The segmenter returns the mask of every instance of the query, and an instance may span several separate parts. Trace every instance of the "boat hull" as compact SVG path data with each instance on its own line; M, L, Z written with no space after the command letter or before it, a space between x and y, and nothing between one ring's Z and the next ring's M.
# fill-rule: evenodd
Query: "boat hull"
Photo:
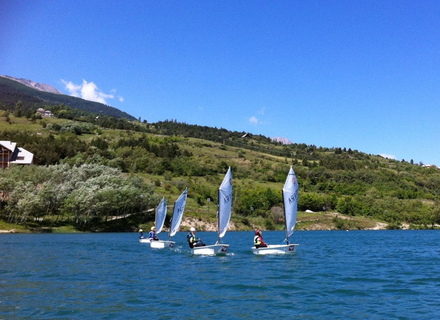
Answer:
M138 240L140 241L138 242L143 243L150 243L150 239L148 238L142 238Z
M297 248L300 244L289 244L287 245L268 245L268 247L264 247L260 248L252 247L252 252L257 255L277 255L293 254L297 252Z
M173 241L157 240L159 241L150 241L150 244L151 248L159 249L170 248L174 248L175 242Z
M229 246L229 244L215 244L217 245L212 245L199 247L195 247L191 249L191 253L194 255L224 255L228 252Z

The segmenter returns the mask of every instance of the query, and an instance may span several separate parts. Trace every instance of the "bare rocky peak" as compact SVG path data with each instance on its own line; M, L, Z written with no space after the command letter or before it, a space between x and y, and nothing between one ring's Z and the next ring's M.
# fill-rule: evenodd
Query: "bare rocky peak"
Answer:
M31 80L20 78L15 78L10 76L2 75L0 76L14 81L15 81L19 82L25 85L41 91L48 92L56 94L64 94L55 88L52 86L46 84L40 83L35 82Z
M273 141L275 141L280 142L284 144L292 144L292 143L289 139L282 137L274 137L270 139Z

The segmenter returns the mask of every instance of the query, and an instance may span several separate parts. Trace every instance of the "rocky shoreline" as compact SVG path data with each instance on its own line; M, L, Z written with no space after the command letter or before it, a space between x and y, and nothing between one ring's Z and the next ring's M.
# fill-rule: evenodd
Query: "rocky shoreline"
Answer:
M0 234L3 233L19 233L14 229L10 229L12 230L0 230Z
M385 230L389 229L389 224L384 222L374 221L369 221L368 225L360 227L359 225L353 225L346 228L337 227L333 221L334 217L349 222L355 221L355 218L346 216L334 212L332 213L327 213L323 214L319 217L301 217L297 222L295 230L300 231L319 231L342 230ZM182 232L188 231L190 227L194 227L199 231L215 232L217 229L217 224L209 221L203 221L197 218L191 217L187 217L182 220L180 230ZM249 226L237 225L234 221L230 221L228 231L247 231L259 228L264 230L264 227L252 224ZM13 229L5 230L7 229L0 229L0 234L27 233L28 231ZM402 223L399 227L400 230L410 230L410 225L406 223ZM165 232L169 231L165 226L164 231ZM436 224L435 228L440 228L440 226Z

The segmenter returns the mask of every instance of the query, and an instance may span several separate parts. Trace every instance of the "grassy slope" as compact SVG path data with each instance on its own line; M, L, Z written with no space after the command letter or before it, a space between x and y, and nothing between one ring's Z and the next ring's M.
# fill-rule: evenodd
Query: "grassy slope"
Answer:
M243 150L245 158L238 157L239 148L229 146L225 147L219 143L193 138L176 138L177 143L182 150L189 150L195 157L204 158L217 158L224 159L228 164L247 167L253 165L254 161L262 158L274 164L285 164L285 157L278 157L249 150ZM334 213L313 213L299 212L296 230L326 230L343 229L373 229L379 226L384 227L381 222L363 217L347 217ZM191 218L208 223L216 223L216 204L212 202L208 205L200 206L191 196L191 189L189 193L185 218ZM36 132L42 135L49 134L41 125L41 119L34 123L24 118L16 118L10 113L10 123L7 123L2 111L0 111L0 132L4 130L24 130ZM248 217L245 222L242 217L233 215L231 220L238 230L249 230L257 227L264 228L264 219L260 217ZM223 177L220 175L216 177L197 177L173 177L173 181L192 179L200 184L208 185L212 188L217 188ZM160 186L155 188L157 193L161 196L166 196L170 205L182 192L172 185L167 187L164 183ZM234 177L234 186L247 185L270 187L275 189L283 187L280 183L261 182L249 179L239 179ZM101 137L110 137L127 136L126 132L118 130L103 130ZM164 176L157 176L141 173L140 176L147 182L152 184L157 180L163 181ZM1 223L0 230L10 230L14 229L18 232L25 232L25 227ZM64 119L44 118L45 123L58 123L68 121ZM86 141L93 139L96 135L84 135L79 138ZM53 232L70 232L73 230L62 228L54 228ZM278 229L282 230L282 225L277 225ZM281 149L283 146L270 146ZM335 221L336 214L340 220ZM134 133L135 137L141 133ZM155 135L149 134L152 139Z

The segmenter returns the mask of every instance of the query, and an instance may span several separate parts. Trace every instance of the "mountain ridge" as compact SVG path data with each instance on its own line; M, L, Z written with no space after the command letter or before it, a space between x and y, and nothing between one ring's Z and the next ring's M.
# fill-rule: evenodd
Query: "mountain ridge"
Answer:
M272 137L271 139L272 141L281 142L281 143L287 145L292 144L294 143L287 138L283 137Z
M124 118L130 120L136 120L135 117L114 107L97 102L87 100L80 98L67 95L60 93L55 93L42 90L42 88L50 89L51 86L40 84L40 90L34 87L29 83L37 83L31 80L25 79L29 84L25 84L20 81L14 80L9 76L0 76L0 107L7 110L13 110L19 100L21 102L23 110L26 110L38 107L65 105L76 109L93 113L105 115L117 118Z
M42 83L35 82L35 81L23 78L17 78L6 75L0 75L0 77L2 77L15 81L19 82L29 87L36 89L40 91L48 92L56 94L63 94L63 93L59 91L54 87L50 85Z

